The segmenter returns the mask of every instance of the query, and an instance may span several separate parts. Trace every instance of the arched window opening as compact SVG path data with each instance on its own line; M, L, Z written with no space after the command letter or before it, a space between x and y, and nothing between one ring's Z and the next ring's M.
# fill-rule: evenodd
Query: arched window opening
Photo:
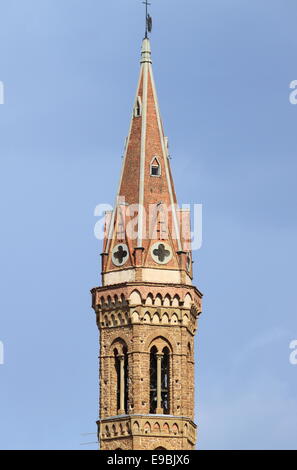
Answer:
M168 346L163 348L162 353L158 353L157 348L153 346L150 352L150 413L157 414L169 414L170 410L169 389L169 369L170 359Z
M161 408L163 409L163 413L165 414L169 414L169 350L166 346L163 350L163 355L161 361Z
M128 407L128 359L127 350L124 346L123 350L123 354L119 354L118 350L114 348L114 362L116 374L116 392L117 406L118 414L123 414L127 413Z
M151 349L150 354L150 413L156 413L157 405L157 350L155 346L154 345Z

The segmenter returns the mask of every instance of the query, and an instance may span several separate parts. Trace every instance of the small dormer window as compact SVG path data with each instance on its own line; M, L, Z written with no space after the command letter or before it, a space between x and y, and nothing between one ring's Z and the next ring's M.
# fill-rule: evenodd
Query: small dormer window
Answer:
M141 98L142 97L138 96L136 106L135 104L134 112L134 116L136 117L140 117L142 114L142 105Z
M161 167L159 161L157 157L154 157L151 163L150 174L152 176L157 176L157 177L161 176Z
M159 176L159 166L152 166L151 173L152 176Z

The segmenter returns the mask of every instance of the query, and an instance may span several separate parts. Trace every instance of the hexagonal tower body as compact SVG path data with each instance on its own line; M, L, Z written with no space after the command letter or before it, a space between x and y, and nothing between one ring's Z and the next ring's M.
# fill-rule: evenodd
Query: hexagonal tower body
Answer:
M105 235L102 257L102 287L92 289L92 302L100 332L100 416L98 422L98 434L101 450L127 449L150 450L161 448L171 450L194 449L196 440L196 426L194 422L194 337L197 327L197 319L201 311L202 294L192 284L192 256L190 242L190 213L178 208L171 173L167 139L164 135L152 69L150 42L146 37L142 45L141 69L124 158L116 202L113 212L106 214Z

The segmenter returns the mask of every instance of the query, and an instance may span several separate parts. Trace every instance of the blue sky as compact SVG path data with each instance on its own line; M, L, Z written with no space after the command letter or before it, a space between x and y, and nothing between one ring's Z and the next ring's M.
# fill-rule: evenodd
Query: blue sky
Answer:
M154 69L165 128L169 138L175 184L180 203L203 203L203 248L195 253L195 282L204 293L204 309L196 342L196 417L199 424L199 449L297 449L297 367L289 363L289 343L297 337L296 304L296 201L297 107L289 103L289 83L297 78L296 53L297 42L296 29L297 5L295 0L201 0L197 1L155 0L151 8L154 24L152 43ZM83 442L95 442L95 434L82 437L81 433L96 433L98 382L97 372L98 338L94 315L90 307L89 289L99 284L99 263L100 245L93 235L95 205L102 203L113 203L138 75L144 11L140 1L99 2L94 0L2 0L0 7L0 78L5 84L5 104L0 106L1 217L0 338L5 348L5 364L0 366L0 449L92 449L97 445L81 446Z

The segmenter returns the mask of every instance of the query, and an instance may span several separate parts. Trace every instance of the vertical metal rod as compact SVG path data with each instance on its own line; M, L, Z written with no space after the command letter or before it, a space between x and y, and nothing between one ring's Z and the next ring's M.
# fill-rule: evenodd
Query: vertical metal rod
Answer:
M161 360L162 362L163 354L158 354L156 355L157 357L157 406L156 413L159 414L163 414L162 403L162 368L161 370L162 365Z

